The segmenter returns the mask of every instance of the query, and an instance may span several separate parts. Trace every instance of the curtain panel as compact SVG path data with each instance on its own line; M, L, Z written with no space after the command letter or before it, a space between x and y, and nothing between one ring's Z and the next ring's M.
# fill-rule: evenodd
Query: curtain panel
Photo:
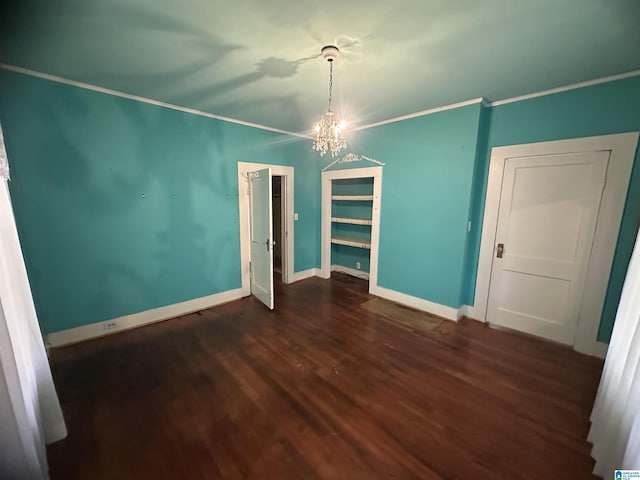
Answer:
M615 470L640 470L640 248L639 233L629 266L599 387L591 417L592 425L587 439L593 444L592 455L596 462L593 473L605 478L613 478Z
M66 428L52 377L44 344L38 323L14 218L8 188L9 168L2 131L0 126L0 376L0 479L35 479L48 478L48 471L45 444L66 437Z

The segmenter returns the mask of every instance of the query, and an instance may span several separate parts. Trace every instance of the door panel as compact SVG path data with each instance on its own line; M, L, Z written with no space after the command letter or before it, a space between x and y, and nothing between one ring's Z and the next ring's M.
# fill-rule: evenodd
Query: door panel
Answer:
M273 268L273 242L272 219L272 179L271 168L249 173L250 213L251 266L251 293L254 295L270 309L274 309Z
M609 152L589 152L551 156L512 158L506 160L501 193L487 316L489 322L530 333L567 344L572 344L580 314L579 307L581 302L587 268L608 166ZM497 257L498 244L504 244L502 259Z

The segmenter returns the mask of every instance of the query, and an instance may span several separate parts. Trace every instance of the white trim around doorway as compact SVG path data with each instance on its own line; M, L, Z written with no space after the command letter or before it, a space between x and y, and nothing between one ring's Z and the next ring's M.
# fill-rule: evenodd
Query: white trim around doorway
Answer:
M533 156L558 155L573 153L597 151L610 151L609 164L588 269L580 316L573 347L579 352L602 357L606 352L606 344L596 341L611 268L616 246L638 139L638 132L626 133L528 144L496 147L492 148L490 163L475 293L475 304L469 313L472 317L482 321L487 321L486 317L499 207L505 161L509 158Z
M248 172L271 167L272 175L283 177L284 185L281 198L285 205L284 210L286 214L283 223L285 227L285 241L282 253L282 261L283 283L291 283L296 280L294 273L294 167L268 164L244 162L238 162L238 187L240 242L241 279L241 296L247 296L251 294L250 281L250 225Z
M382 166L371 167L326 171L321 173L322 183L322 203L321 226L321 268L318 276L327 279L331 277L331 196L333 180L353 178L373 178L373 192L371 238L369 278L369 292L372 293L377 287L378 253L379 248L380 214L382 187Z

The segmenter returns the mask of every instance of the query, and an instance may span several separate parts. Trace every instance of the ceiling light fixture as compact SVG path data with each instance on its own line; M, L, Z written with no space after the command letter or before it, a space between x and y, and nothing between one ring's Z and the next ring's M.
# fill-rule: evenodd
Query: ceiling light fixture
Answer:
M330 45L322 48L321 53L322 57L329 62L329 87L328 110L326 114L322 117L316 126L316 138L313 144L313 149L318 151L322 157L330 150L332 158L337 156L342 149L346 148L346 142L343 135L346 125L345 120L339 121L335 118L335 114L332 110L333 63L338 58L339 50L336 46Z

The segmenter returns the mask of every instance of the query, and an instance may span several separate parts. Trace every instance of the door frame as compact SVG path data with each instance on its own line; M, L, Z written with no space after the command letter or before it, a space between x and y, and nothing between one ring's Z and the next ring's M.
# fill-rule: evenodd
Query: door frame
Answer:
M606 353L607 344L597 341L597 335L616 246L638 139L638 132L626 133L507 146L493 147L491 153L475 292L473 317L487 323L487 310L493 261L500 200L505 162L508 158L531 156L549 156L594 151L609 151L610 155L605 185L603 193L587 271L587 278L581 303L579 319L573 345L574 349L580 352L603 357Z
M282 251L282 275L283 283L288 284L294 282L294 167L278 165L246 162L238 162L238 191L239 213L240 243L241 289L241 295L245 297L251 295L250 282L250 220L249 187L248 172L271 167L272 175L283 177L284 185L281 198L284 205L283 211L285 215L282 220L285 230L286 239Z
M321 204L322 208L321 219L321 262L320 277L327 279L331 277L331 196L333 180L359 178L373 178L373 191L372 214L370 259L369 276L369 293L377 288L380 221L380 213L382 189L382 166L370 167L326 171L321 173L322 189L322 195Z
M281 183L280 203L280 231L278 232L274 231L274 240L278 241L282 244L281 247L283 247L285 242L282 241L283 237L285 240L287 237L287 233L286 223L282 220L286 218L286 203L284 200L284 194L282 193L283 187L287 188L286 187L286 177L281 176L272 174L272 178L277 177L279 178ZM286 272L284 260L284 257L281 258L280 275L284 283ZM275 248L274 250L274 272L275 270ZM274 196L272 192L272 200Z

